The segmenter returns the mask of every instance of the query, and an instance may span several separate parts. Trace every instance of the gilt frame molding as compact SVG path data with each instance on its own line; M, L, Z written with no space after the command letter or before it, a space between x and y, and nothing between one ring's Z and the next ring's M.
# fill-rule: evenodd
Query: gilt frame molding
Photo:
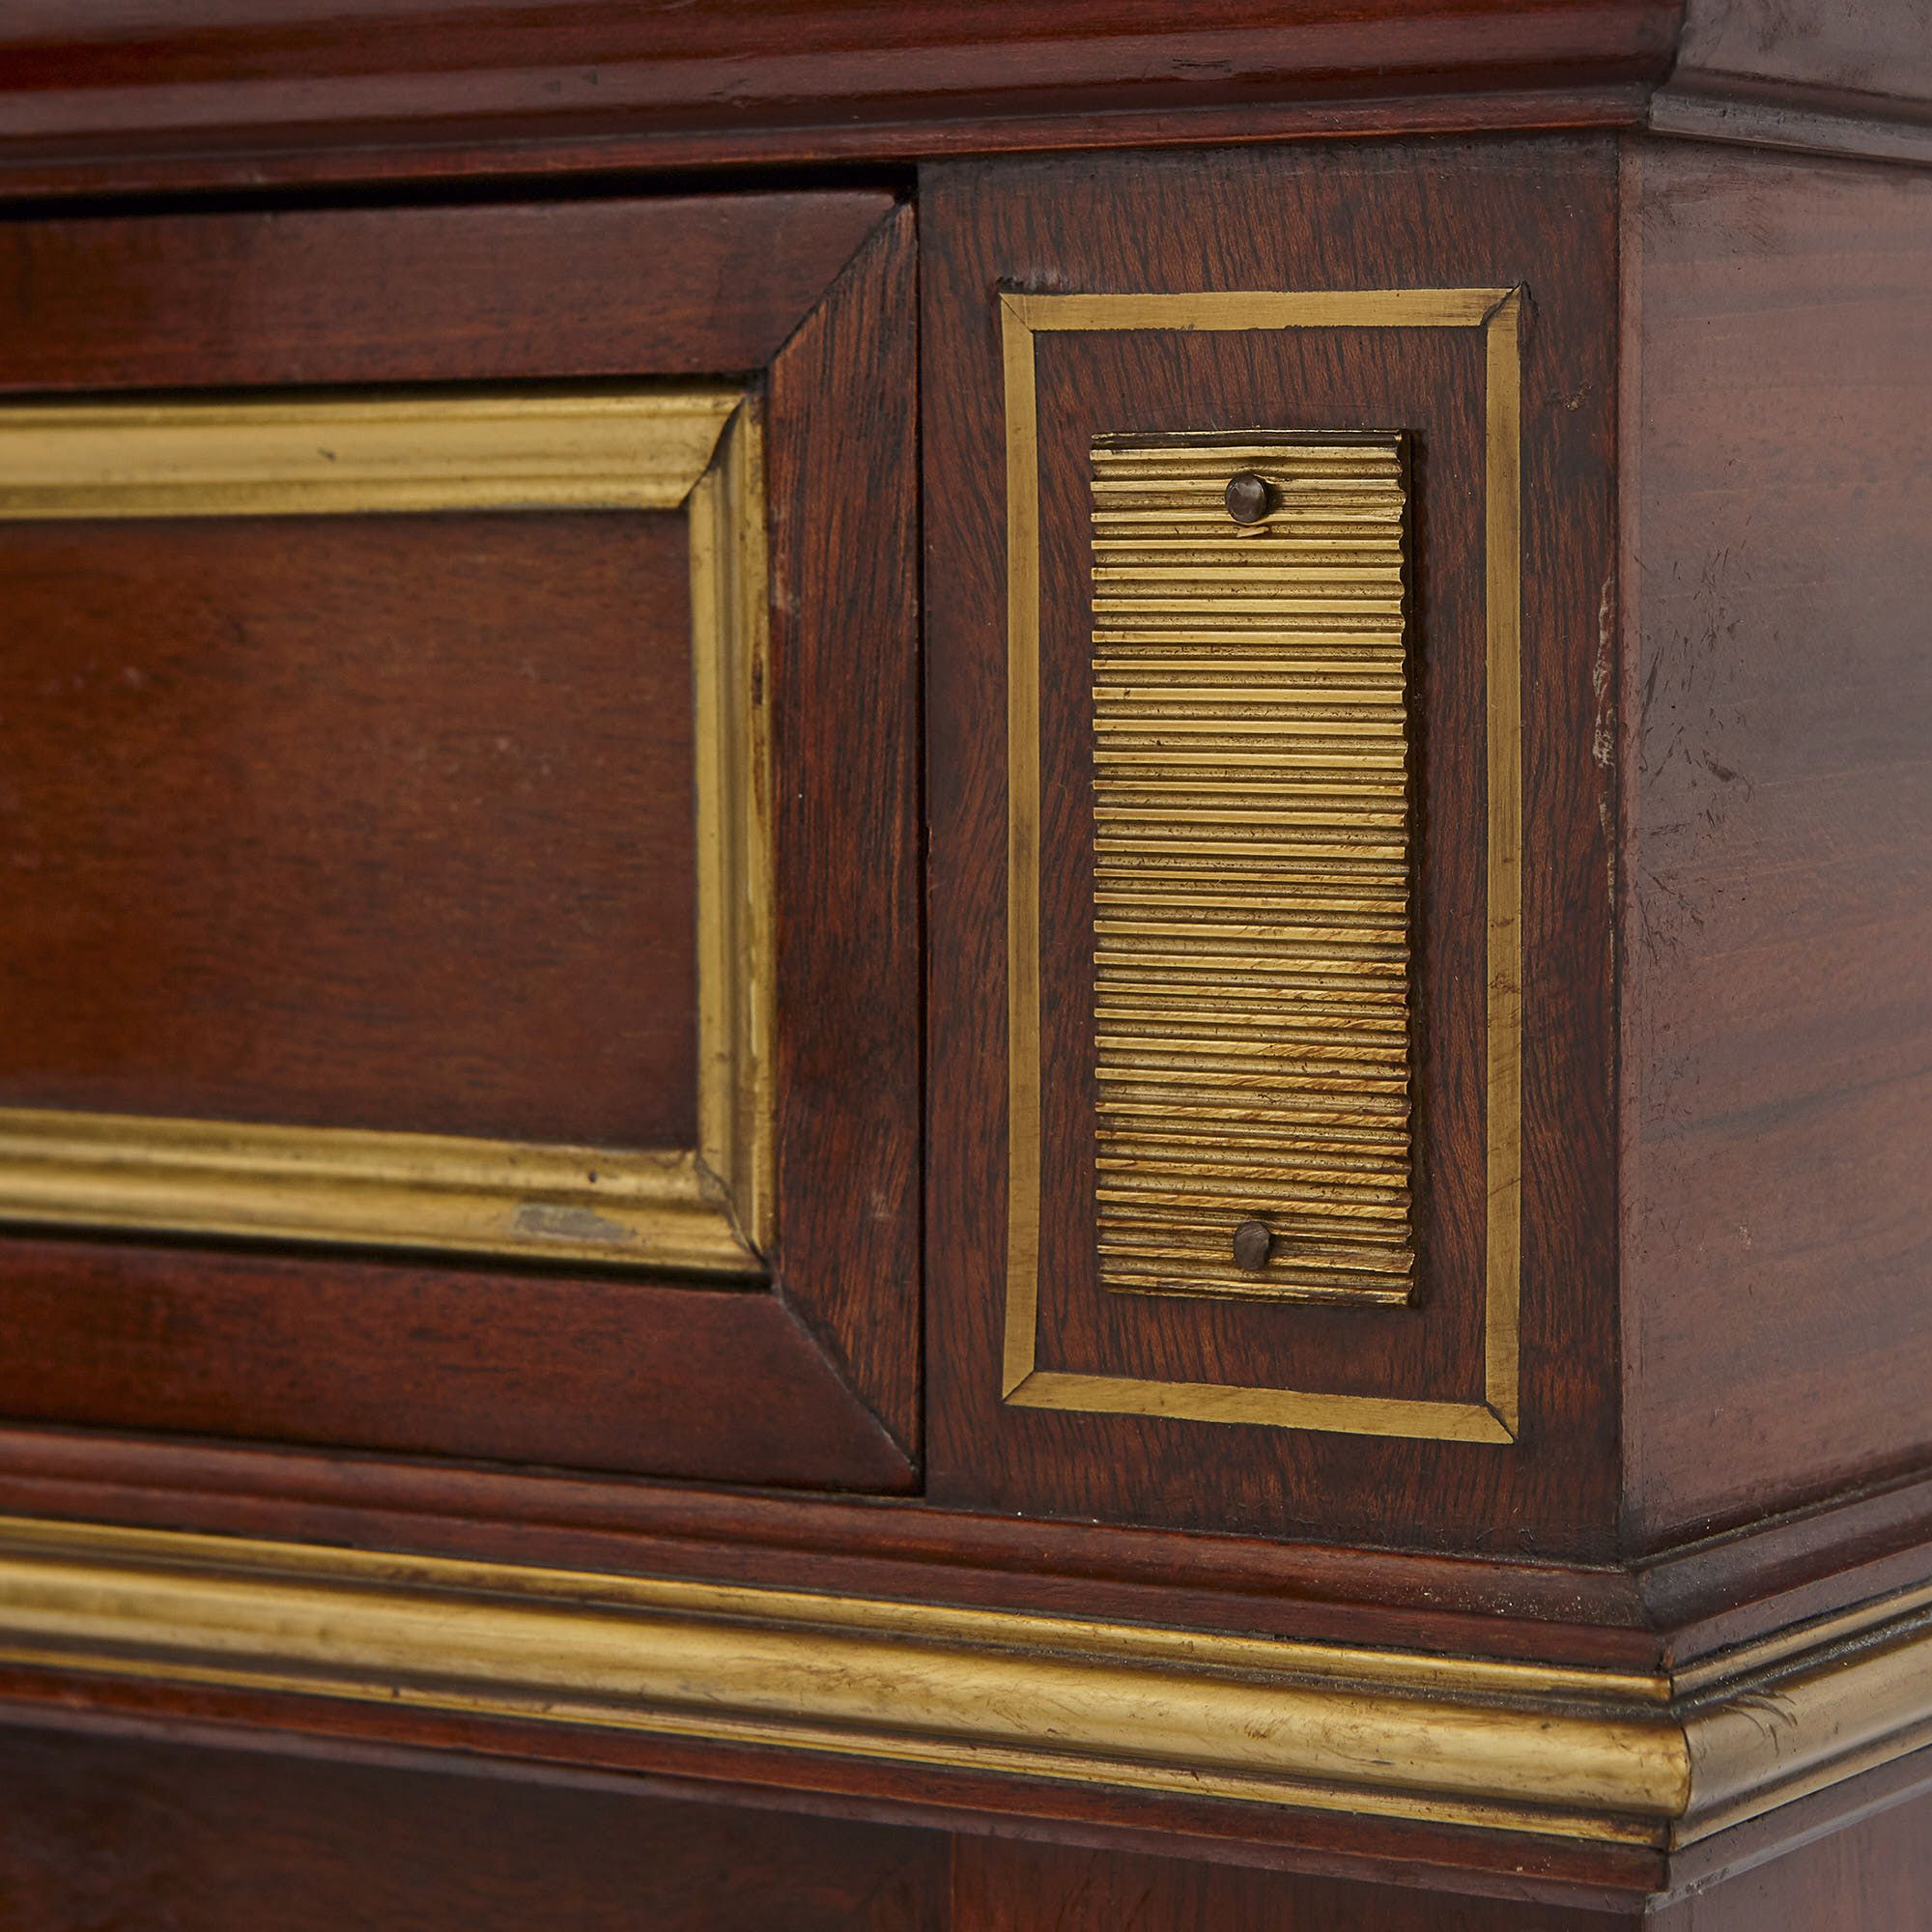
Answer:
M698 940L697 1143L690 1148L611 1151L439 1134L248 1123L19 1107L0 1107L0 1221L464 1254L759 1278L774 1236L773 918L765 470L757 405L741 386L686 385L195 401L32 404L0 408L0 519L358 515L466 510L683 510L688 520L693 639Z
M1018 1406L1492 1444L1514 1443L1520 1427L1521 916L1521 287L1336 291L1043 295L1007 291L999 297L1005 404L1008 593L1008 881L1009 1167L1002 1400ZM1483 1381L1477 1400L1422 1400L1068 1372L1038 1367L1041 1138L1039 849L1040 526L1035 336L1041 331L1360 329L1390 327L1475 329L1484 343L1486 655L1487 926L1485 1085L1487 1205Z

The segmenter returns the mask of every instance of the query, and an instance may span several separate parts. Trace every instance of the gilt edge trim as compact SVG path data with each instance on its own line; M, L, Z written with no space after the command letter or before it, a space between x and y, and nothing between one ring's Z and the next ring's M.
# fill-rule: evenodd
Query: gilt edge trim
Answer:
M1932 1586L1734 1651L1680 1676L1240 1636L995 1610L389 1554L151 1530L0 1518L0 1661L77 1677L260 1690L472 1717L509 1719L1136 1791L1465 1826L1550 1838L1676 1849L1932 1742Z

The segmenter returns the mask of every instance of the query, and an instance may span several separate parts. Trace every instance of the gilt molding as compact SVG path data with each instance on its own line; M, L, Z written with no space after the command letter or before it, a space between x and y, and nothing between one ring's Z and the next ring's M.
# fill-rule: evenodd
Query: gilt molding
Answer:
M1529 1837L1676 1849L1932 1743L1932 1585L1891 1597L1671 1673L1540 1664L785 1590L408 1556L161 1531L0 1519L0 1662L58 1672L67 1703L112 1679L276 1692L379 1707L723 1743L1114 1789L1484 1828Z

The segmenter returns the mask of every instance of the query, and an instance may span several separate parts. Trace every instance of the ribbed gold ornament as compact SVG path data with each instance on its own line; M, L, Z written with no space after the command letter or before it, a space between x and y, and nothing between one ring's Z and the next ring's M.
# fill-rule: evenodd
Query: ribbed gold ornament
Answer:
M1093 444L1094 921L1099 1261L1105 1287L1133 1293L1405 1302L1412 1292L1410 1084L1411 855L1406 603L1406 461L1399 434L1324 433L1105 437Z

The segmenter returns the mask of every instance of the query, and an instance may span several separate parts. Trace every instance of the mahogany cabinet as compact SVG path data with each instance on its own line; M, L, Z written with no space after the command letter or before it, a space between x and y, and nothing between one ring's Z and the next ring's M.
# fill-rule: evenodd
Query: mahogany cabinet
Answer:
M1916 0L1792 10L1738 0L1020 9L436 0L23 5L0 26L0 1924L82 1927L1270 1928L1916 1932L1932 1914L1932 25Z

